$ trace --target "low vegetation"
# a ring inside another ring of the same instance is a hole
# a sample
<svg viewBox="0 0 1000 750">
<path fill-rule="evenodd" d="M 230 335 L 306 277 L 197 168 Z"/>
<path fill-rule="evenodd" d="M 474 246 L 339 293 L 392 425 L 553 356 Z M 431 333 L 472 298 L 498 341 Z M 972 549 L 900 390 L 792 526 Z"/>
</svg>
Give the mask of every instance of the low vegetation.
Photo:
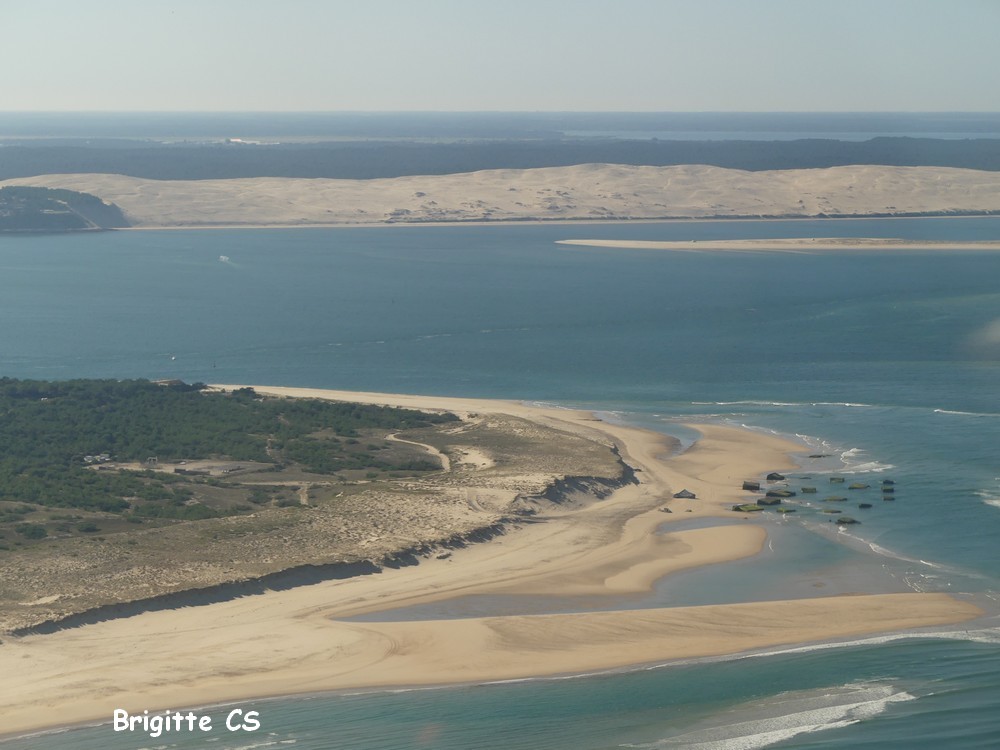
<svg viewBox="0 0 1000 750">
<path fill-rule="evenodd" d="M 418 475 L 440 469 L 440 464 L 414 446 L 384 439 L 388 432 L 412 430 L 458 421 L 453 415 L 430 414 L 404 409 L 323 401 L 262 398 L 249 388 L 226 394 L 183 383 L 158 384 L 147 381 L 80 380 L 57 382 L 4 379 L 0 379 L 0 541 L 9 547 L 56 536 L 88 534 L 148 520 L 197 520 L 246 513 L 261 505 L 297 504 L 298 481 L 338 478 L 344 481 Z"/>
<path fill-rule="evenodd" d="M 434 551 L 489 537 L 558 506 L 561 512 L 594 500 L 629 479 L 615 452 L 602 442 L 508 415 L 435 413 L 319 400 L 270 398 L 245 388 L 226 393 L 197 384 L 82 380 L 57 383 L 0 379 L 0 556 L 0 634 L 55 621 L 107 605 L 145 600 L 195 590 L 225 597 L 274 574 L 286 585 L 413 561 Z"/>
</svg>

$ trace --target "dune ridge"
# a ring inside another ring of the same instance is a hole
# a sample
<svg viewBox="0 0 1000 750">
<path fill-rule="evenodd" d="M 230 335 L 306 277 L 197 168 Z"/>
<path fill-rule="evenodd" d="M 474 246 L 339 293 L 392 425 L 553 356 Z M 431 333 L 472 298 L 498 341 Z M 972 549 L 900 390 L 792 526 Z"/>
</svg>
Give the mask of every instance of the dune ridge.
<svg viewBox="0 0 1000 750">
<path fill-rule="evenodd" d="M 69 189 L 90 193 L 119 206 L 136 228 L 263 226 L 356 225 L 395 223 L 560 220 L 564 221 L 640 219 L 968 214 L 1000 212 L 1000 172 L 940 167 L 843 166 L 820 169 L 782 170 L 753 172 L 702 165 L 657 167 L 586 163 L 576 166 L 359 180 L 315 178 L 257 178 L 189 181 L 160 181 L 109 174 L 54 174 L 3 181 L 0 185 L 22 185 Z"/>
</svg>

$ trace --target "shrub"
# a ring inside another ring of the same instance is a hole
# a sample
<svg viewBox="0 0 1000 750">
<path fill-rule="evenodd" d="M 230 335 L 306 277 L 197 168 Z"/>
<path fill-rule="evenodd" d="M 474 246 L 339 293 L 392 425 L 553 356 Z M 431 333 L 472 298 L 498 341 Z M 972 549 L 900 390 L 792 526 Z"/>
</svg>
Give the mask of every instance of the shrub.
<svg viewBox="0 0 1000 750">
<path fill-rule="evenodd" d="M 41 539 L 46 537 L 48 533 L 44 526 L 32 523 L 21 523 L 14 528 L 16 532 L 29 539 Z"/>
</svg>

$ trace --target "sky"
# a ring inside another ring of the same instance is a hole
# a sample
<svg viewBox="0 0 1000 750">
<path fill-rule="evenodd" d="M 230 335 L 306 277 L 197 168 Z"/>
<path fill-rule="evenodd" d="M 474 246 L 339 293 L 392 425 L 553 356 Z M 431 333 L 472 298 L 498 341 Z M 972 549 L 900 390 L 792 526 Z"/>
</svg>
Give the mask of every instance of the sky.
<svg viewBox="0 0 1000 750">
<path fill-rule="evenodd" d="M 86 0 L 0 0 L 5 63 L 0 111 L 1000 111 L 1000 0 Z"/>
</svg>

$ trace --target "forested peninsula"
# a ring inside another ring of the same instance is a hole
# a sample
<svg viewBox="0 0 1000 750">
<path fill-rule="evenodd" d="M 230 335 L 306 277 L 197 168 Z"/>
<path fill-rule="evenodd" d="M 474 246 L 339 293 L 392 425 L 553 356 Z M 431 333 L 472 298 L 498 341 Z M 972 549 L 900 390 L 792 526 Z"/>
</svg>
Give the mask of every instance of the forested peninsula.
<svg viewBox="0 0 1000 750">
<path fill-rule="evenodd" d="M 0 190 L 0 232 L 61 232 L 95 230 L 126 227 L 130 225 L 120 208 L 91 194 L 64 189 L 24 186 L 2 186 Z"/>
<path fill-rule="evenodd" d="M 264 399 L 248 389 L 222 394 L 197 384 L 105 380 L 52 382 L 0 378 L 0 443 L 6 446 L 0 461 L 0 545 L 7 548 L 38 539 L 106 528 L 124 528 L 122 522 L 140 523 L 149 519 L 202 519 L 250 512 L 258 505 L 290 498 L 294 493 L 259 484 L 248 489 L 238 478 L 250 472 L 305 473 L 367 479 L 439 469 L 440 465 L 405 448 L 392 450 L 384 440 L 360 439 L 373 431 L 404 430 L 457 420 L 452 416 L 364 405 L 301 400 Z M 196 468 L 198 460 L 210 463 Z"/>
<path fill-rule="evenodd" d="M 577 492 L 605 493 L 631 479 L 626 467 L 608 445 L 507 415 L 421 410 L 317 398 L 288 398 L 238 386 L 214 387 L 177 381 L 111 380 L 34 381 L 0 378 L 0 550 L 0 634 L 114 616 L 127 605 L 130 611 L 258 593 L 266 588 L 366 573 L 415 562 L 419 556 L 448 555 L 448 548 L 491 537 Z"/>
<path fill-rule="evenodd" d="M 1000 140 L 988 138 L 950 140 L 916 137 L 879 137 L 858 142 L 816 138 L 783 141 L 731 141 L 588 139 L 481 140 L 438 143 L 383 140 L 257 144 L 222 142 L 207 143 L 97 140 L 85 145 L 72 141 L 59 143 L 27 142 L 4 144 L 0 180 L 55 174 L 103 173 L 158 180 L 195 180 L 272 177 L 367 179 L 422 175 L 440 175 L 502 169 L 528 169 L 597 163 L 626 165 L 665 166 L 693 164 L 751 171 L 825 168 L 848 165 L 929 166 L 1000 171 Z"/>
</svg>

